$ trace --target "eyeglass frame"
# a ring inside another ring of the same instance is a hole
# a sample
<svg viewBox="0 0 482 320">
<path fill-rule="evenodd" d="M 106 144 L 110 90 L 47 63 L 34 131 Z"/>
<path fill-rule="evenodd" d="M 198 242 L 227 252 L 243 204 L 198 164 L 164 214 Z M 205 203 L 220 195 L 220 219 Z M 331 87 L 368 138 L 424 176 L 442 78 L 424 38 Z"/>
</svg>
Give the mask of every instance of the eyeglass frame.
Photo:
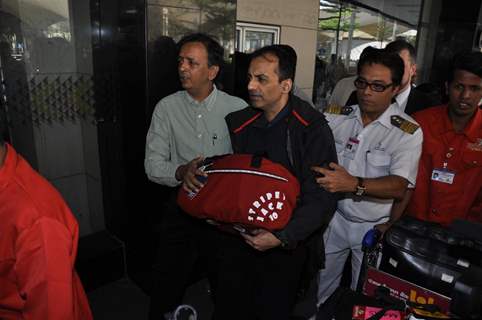
<svg viewBox="0 0 482 320">
<path fill-rule="evenodd" d="M 394 86 L 394 84 L 393 82 L 389 84 L 384 84 L 372 82 L 369 82 L 359 77 L 358 77 L 353 82 L 356 89 L 364 90 L 365 89 L 369 86 L 371 90 L 375 92 L 382 92 L 386 91 L 389 87 Z M 360 82 L 364 84 L 363 85 L 362 87 L 357 86 L 357 82 L 360 83 Z M 373 86 L 380 86 L 381 88 L 381 90 L 373 88 L 375 87 Z"/>
</svg>

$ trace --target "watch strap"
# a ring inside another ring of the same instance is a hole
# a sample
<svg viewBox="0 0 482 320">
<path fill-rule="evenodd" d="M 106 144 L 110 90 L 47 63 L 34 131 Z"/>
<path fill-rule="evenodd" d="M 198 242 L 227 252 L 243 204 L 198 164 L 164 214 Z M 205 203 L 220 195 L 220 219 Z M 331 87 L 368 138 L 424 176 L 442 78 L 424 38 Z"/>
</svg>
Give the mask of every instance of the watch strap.
<svg viewBox="0 0 482 320">
<path fill-rule="evenodd" d="M 355 194 L 358 196 L 362 196 L 365 192 L 366 188 L 364 184 L 364 179 L 360 177 L 356 177 L 358 181 L 358 185 L 357 183 Z"/>
</svg>

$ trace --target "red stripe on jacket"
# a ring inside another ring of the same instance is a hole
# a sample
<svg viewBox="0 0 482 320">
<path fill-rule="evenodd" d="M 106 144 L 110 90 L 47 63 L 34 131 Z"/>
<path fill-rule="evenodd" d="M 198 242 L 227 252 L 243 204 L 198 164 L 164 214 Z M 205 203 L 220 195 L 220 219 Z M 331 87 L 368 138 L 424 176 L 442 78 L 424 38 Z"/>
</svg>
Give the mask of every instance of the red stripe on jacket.
<svg viewBox="0 0 482 320">
<path fill-rule="evenodd" d="M 254 121 L 260 116 L 261 116 L 262 112 L 261 112 L 257 114 L 237 128 L 232 131 L 236 134 L 239 132 Z"/>
<path fill-rule="evenodd" d="M 308 126 L 309 124 L 310 123 L 303 118 L 294 110 L 293 109 L 292 113 L 304 126 Z"/>
</svg>

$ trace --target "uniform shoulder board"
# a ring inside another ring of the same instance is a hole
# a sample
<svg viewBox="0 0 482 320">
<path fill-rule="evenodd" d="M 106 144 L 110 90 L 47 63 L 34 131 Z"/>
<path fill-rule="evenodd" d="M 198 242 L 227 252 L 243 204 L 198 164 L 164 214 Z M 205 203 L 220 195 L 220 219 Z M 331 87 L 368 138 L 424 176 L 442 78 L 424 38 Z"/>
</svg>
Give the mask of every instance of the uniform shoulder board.
<svg viewBox="0 0 482 320">
<path fill-rule="evenodd" d="M 349 115 L 353 110 L 353 108 L 349 106 L 340 106 L 333 104 L 327 107 L 324 112 L 331 114 L 344 115 Z"/>
<path fill-rule="evenodd" d="M 397 115 L 393 115 L 392 117 L 391 115 L 391 124 L 405 132 L 411 134 L 413 134 L 419 127 L 418 125 Z"/>
</svg>

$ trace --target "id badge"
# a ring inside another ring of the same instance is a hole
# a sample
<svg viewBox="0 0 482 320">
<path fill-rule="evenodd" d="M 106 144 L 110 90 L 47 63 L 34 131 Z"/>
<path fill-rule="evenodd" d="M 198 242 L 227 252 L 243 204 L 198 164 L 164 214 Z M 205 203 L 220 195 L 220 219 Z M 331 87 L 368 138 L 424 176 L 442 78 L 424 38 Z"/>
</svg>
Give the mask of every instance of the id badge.
<svg viewBox="0 0 482 320">
<path fill-rule="evenodd" d="M 432 172 L 431 180 L 436 181 L 443 183 L 449 184 L 453 184 L 454 179 L 455 177 L 455 173 L 445 169 L 434 169 Z"/>
<path fill-rule="evenodd" d="M 353 137 L 350 137 L 345 146 L 344 152 L 344 156 L 352 160 L 354 159 L 356 152 L 360 142 L 357 138 Z"/>
</svg>

